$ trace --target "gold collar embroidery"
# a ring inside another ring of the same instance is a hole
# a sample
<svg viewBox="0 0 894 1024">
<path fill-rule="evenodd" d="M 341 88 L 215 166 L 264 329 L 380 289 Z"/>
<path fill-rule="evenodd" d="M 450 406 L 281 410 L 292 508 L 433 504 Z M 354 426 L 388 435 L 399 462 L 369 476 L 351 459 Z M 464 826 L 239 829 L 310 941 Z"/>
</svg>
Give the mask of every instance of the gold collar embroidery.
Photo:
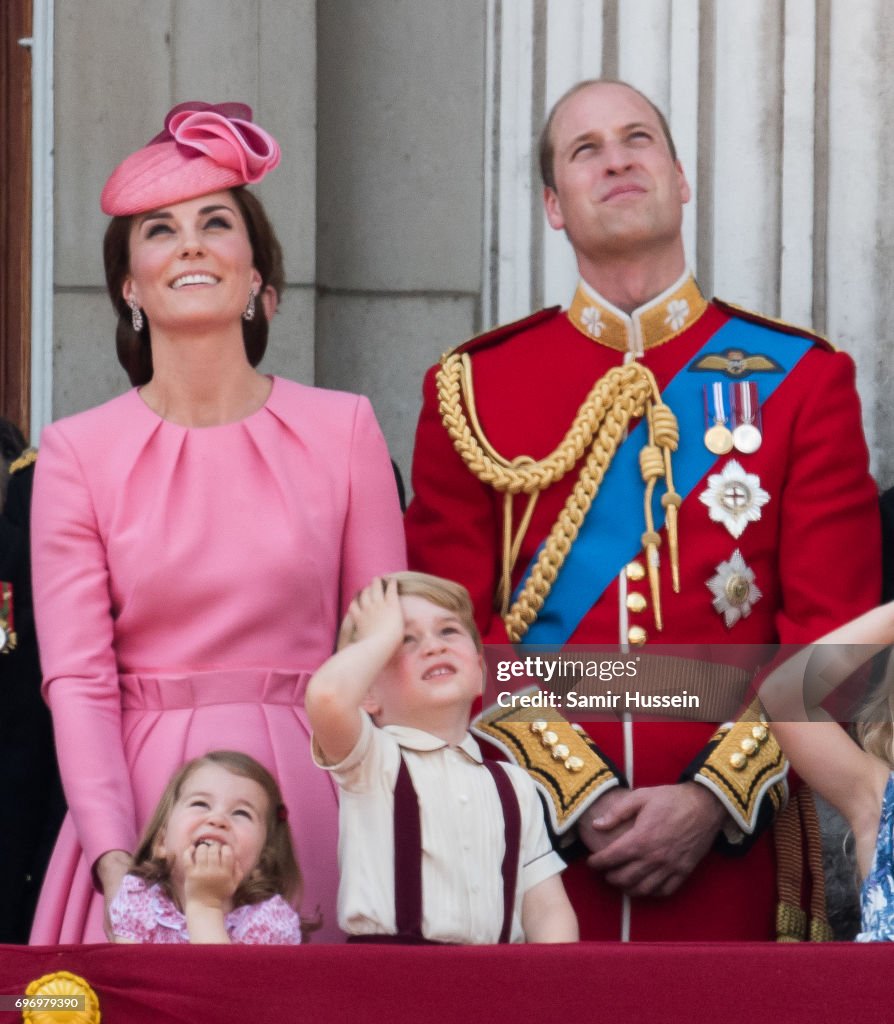
<svg viewBox="0 0 894 1024">
<path fill-rule="evenodd" d="M 634 359 L 643 355 L 646 350 L 666 342 L 683 332 L 702 315 L 707 305 L 691 273 L 687 272 L 671 288 L 628 315 L 610 303 L 584 282 L 580 281 L 567 314 L 572 324 L 586 336 L 597 343 L 631 355 Z"/>
</svg>

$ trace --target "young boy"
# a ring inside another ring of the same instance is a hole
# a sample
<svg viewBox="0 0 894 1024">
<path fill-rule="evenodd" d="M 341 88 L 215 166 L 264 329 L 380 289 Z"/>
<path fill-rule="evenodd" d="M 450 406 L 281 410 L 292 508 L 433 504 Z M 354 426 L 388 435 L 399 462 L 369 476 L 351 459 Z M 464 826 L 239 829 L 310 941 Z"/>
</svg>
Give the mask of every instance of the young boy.
<svg viewBox="0 0 894 1024">
<path fill-rule="evenodd" d="M 305 704 L 314 732 L 314 754 L 320 766 L 332 771 L 341 789 L 339 925 L 353 937 L 370 941 L 469 943 L 576 941 L 577 922 L 558 873 L 565 867 L 548 842 L 539 798 L 529 777 L 515 766 L 484 761 L 467 725 L 472 702 L 480 694 L 483 675 L 481 644 L 467 591 L 457 584 L 421 573 L 405 572 L 374 581 L 353 600 L 341 629 L 340 650 L 319 669 L 308 685 Z"/>
</svg>

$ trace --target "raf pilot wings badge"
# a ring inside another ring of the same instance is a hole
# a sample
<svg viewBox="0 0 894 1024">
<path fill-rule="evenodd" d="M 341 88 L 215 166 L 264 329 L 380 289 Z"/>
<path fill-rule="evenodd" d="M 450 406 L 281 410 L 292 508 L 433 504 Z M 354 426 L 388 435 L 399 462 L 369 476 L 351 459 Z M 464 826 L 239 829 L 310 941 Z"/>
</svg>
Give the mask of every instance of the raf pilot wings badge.
<svg viewBox="0 0 894 1024">
<path fill-rule="evenodd" d="M 761 353 L 750 353 L 740 349 L 729 348 L 722 352 L 704 354 L 689 366 L 690 372 L 704 372 L 722 374 L 731 379 L 738 379 L 756 373 L 781 373 L 782 368 L 776 360 L 769 356 Z"/>
</svg>

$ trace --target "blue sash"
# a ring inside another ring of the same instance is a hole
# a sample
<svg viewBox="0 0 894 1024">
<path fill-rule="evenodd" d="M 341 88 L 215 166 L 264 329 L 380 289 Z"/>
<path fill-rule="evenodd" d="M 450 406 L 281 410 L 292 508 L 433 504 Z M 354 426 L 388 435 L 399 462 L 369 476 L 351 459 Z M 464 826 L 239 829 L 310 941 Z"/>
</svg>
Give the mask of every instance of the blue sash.
<svg viewBox="0 0 894 1024">
<path fill-rule="evenodd" d="M 526 644 L 553 645 L 565 643 L 622 569 L 642 552 L 641 536 L 645 529 L 643 510 L 643 484 L 639 468 L 639 452 L 648 441 L 647 424 L 642 420 L 617 450 L 593 504 L 539 614 L 521 641 Z M 734 349 L 771 356 L 781 369 L 742 377 L 757 382 L 760 403 L 764 404 L 787 375 L 813 345 L 813 341 L 734 318 L 717 331 L 667 385 L 661 396 L 677 417 L 680 430 L 679 450 L 672 456 L 675 488 L 684 500 L 718 459 L 704 447 L 703 385 L 717 376 L 691 369 L 702 356 Z M 665 517 L 658 488 L 653 509 L 656 531 L 661 529 Z M 527 569 L 513 597 L 518 596 L 542 549 L 542 543 Z"/>
</svg>

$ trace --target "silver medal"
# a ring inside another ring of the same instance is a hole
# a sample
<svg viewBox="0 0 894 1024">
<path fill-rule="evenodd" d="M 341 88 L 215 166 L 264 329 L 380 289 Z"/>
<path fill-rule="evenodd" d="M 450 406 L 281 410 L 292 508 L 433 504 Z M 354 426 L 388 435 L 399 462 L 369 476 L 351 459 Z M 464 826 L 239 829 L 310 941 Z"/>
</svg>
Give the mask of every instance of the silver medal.
<svg viewBox="0 0 894 1024">
<path fill-rule="evenodd" d="M 732 435 L 734 446 L 740 453 L 747 454 L 752 454 L 758 450 L 762 443 L 762 434 L 753 423 L 741 423 L 733 430 Z"/>
</svg>

